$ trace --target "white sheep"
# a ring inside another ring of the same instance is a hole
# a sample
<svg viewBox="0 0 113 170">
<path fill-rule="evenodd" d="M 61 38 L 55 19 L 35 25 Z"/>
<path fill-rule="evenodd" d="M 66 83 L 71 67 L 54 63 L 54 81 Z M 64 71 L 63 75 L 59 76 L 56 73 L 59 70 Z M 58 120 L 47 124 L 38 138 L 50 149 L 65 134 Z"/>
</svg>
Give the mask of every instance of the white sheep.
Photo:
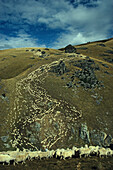
<svg viewBox="0 0 113 170">
<path fill-rule="evenodd" d="M 107 158 L 107 150 L 104 148 L 100 148 L 99 151 L 99 157 L 101 157 L 106 156 Z"/>
<path fill-rule="evenodd" d="M 89 149 L 91 149 L 91 154 L 97 154 L 98 156 L 99 146 L 89 146 Z"/>
<path fill-rule="evenodd" d="M 0 162 L 5 163 L 5 162 L 9 164 L 11 160 L 14 160 L 14 158 L 8 155 L 2 154 L 0 154 Z"/>
<path fill-rule="evenodd" d="M 112 150 L 109 148 L 105 149 L 107 150 L 107 155 L 109 156 L 113 156 L 113 150 Z"/>
<path fill-rule="evenodd" d="M 29 155 L 28 152 L 22 152 L 22 151 L 18 153 L 15 158 L 15 163 L 21 162 L 24 163 L 26 159 L 27 159 Z"/>
<path fill-rule="evenodd" d="M 49 152 L 49 158 L 52 158 L 54 156 L 55 152 L 56 151 L 52 150 L 50 151 Z"/>
<path fill-rule="evenodd" d="M 7 154 L 10 155 L 10 156 L 15 158 L 17 154 L 18 155 L 19 154 L 19 150 L 18 147 L 16 151 L 7 151 Z"/>
<path fill-rule="evenodd" d="M 75 151 L 77 148 L 78 147 L 73 146 L 72 149 L 73 150 Z"/>
<path fill-rule="evenodd" d="M 50 157 L 49 156 L 49 152 L 48 151 L 46 152 L 39 152 L 38 155 L 39 159 L 46 158 Z"/>
<path fill-rule="evenodd" d="M 78 148 L 74 146 L 73 145 L 72 149 L 74 152 L 74 156 L 76 156 L 76 155 L 79 150 L 79 148 Z"/>
<path fill-rule="evenodd" d="M 66 151 L 62 152 L 62 154 L 61 154 L 63 159 L 70 158 L 72 158 L 73 154 L 74 156 L 74 151 L 72 150 L 64 150 Z"/>
<path fill-rule="evenodd" d="M 61 149 L 57 149 L 55 152 L 56 154 L 56 158 L 61 156 Z"/>
<path fill-rule="evenodd" d="M 32 158 L 34 158 L 38 157 L 38 152 L 36 151 L 32 151 L 34 152 L 28 152 L 28 159 L 32 160 Z"/>
<path fill-rule="evenodd" d="M 90 156 L 91 150 L 90 148 L 85 148 L 81 147 L 79 150 L 80 154 L 79 153 L 80 157 L 81 158 L 84 154 L 86 158 L 87 157 Z"/>
</svg>

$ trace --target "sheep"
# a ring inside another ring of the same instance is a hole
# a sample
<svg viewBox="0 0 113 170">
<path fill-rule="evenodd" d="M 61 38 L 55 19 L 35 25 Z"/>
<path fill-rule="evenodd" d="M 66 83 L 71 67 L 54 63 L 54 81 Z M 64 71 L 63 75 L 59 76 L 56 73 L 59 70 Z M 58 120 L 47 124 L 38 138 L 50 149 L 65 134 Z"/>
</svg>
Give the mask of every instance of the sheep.
<svg viewBox="0 0 113 170">
<path fill-rule="evenodd" d="M 49 152 L 40 152 L 39 151 L 38 156 L 40 160 L 43 158 L 48 158 L 49 156 Z"/>
<path fill-rule="evenodd" d="M 29 152 L 22 152 L 22 151 L 18 153 L 15 158 L 15 163 L 21 162 L 24 163 L 26 159 L 27 159 L 29 154 L 27 153 Z"/>
<path fill-rule="evenodd" d="M 90 156 L 91 150 L 90 148 L 85 148 L 81 147 L 79 150 L 80 154 L 79 154 L 81 159 L 82 155 L 86 155 L 84 156 L 86 157 Z"/>
<path fill-rule="evenodd" d="M 56 158 L 61 156 L 61 149 L 57 149 L 55 153 L 56 153 Z"/>
<path fill-rule="evenodd" d="M 49 152 L 49 158 L 52 158 L 54 156 L 55 152 L 56 151 L 52 150 L 50 151 Z"/>
<path fill-rule="evenodd" d="M 66 151 L 62 152 L 62 157 L 65 161 L 66 158 L 72 158 L 73 154 L 74 156 L 74 151 L 72 150 L 64 150 Z"/>
<path fill-rule="evenodd" d="M 66 150 L 62 148 L 63 149 L 58 149 L 55 151 L 56 157 L 56 158 L 60 157 L 61 160 L 62 158 L 62 153 Z"/>
<path fill-rule="evenodd" d="M 72 149 L 73 150 L 75 151 L 77 148 L 78 147 L 73 146 Z"/>
<path fill-rule="evenodd" d="M 105 149 L 106 148 L 100 148 L 99 151 L 99 157 L 106 156 L 107 157 L 108 156 L 112 156 L 113 155 L 113 151 L 109 148 Z"/>
<path fill-rule="evenodd" d="M 99 151 L 99 156 L 100 158 L 104 156 L 108 157 L 107 156 L 107 150 L 104 148 L 100 148 Z"/>
<path fill-rule="evenodd" d="M 14 158 L 8 155 L 2 154 L 0 154 L 0 162 L 4 163 L 5 162 L 9 164 L 10 164 L 10 161 L 13 160 L 14 160 Z"/>
<path fill-rule="evenodd" d="M 72 156 L 77 156 L 78 157 L 79 150 L 80 149 L 74 146 L 72 148 L 73 152 L 74 150 L 74 155 Z"/>
<path fill-rule="evenodd" d="M 18 147 L 16 151 L 7 151 L 7 152 L 10 156 L 15 158 L 18 153 L 19 155 L 19 150 Z"/>
<path fill-rule="evenodd" d="M 113 156 L 113 151 L 109 148 L 106 149 L 107 153 L 107 156 Z"/>
<path fill-rule="evenodd" d="M 89 149 L 91 149 L 91 154 L 95 154 L 98 155 L 99 147 L 100 146 L 89 146 Z"/>
<path fill-rule="evenodd" d="M 38 157 L 38 152 L 36 151 L 32 152 L 28 152 L 28 159 L 31 160 L 33 159 L 31 158 L 35 158 Z"/>
</svg>

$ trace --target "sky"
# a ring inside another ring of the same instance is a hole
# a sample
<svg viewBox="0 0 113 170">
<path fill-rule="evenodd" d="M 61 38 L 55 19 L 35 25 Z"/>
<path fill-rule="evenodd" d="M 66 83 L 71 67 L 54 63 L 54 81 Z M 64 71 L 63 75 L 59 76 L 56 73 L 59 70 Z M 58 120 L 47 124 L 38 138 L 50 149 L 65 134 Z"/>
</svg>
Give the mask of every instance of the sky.
<svg viewBox="0 0 113 170">
<path fill-rule="evenodd" d="M 69 44 L 75 45 L 93 41 L 105 39 L 113 37 L 113 0 L 55 0 L 57 1 L 51 0 L 0 0 L 0 50 L 5 49 L 25 47 L 44 47 L 58 49 L 66 46 Z"/>
</svg>

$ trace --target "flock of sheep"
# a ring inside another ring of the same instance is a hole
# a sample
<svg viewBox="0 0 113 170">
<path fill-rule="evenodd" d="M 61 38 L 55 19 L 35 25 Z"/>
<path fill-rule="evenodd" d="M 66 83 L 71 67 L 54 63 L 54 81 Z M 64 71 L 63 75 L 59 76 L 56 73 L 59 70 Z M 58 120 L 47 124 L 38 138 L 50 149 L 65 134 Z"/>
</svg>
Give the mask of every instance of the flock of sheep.
<svg viewBox="0 0 113 170">
<path fill-rule="evenodd" d="M 72 149 L 67 148 L 67 149 L 48 150 L 47 150 L 43 152 L 38 150 L 39 151 L 30 151 L 25 149 L 22 151 L 21 151 L 18 149 L 15 151 L 0 152 L 0 163 L 5 163 L 10 164 L 11 161 L 13 161 L 15 166 L 15 163 L 24 162 L 28 159 L 28 160 L 32 160 L 33 158 L 37 159 L 48 158 L 57 157 L 55 158 L 63 159 L 75 157 L 87 157 L 95 155 L 101 157 L 113 156 L 113 150 L 112 150 L 109 148 L 104 148 L 97 146 L 91 146 L 85 145 L 85 147 L 78 148 L 74 146 L 73 147 Z"/>
</svg>

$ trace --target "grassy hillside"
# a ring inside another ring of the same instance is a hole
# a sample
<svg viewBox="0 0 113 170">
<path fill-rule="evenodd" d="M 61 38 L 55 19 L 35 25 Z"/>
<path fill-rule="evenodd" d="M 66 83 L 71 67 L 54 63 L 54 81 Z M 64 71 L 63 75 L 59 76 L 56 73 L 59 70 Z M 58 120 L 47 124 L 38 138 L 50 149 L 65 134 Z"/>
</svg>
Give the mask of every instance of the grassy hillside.
<svg viewBox="0 0 113 170">
<path fill-rule="evenodd" d="M 72 147 L 73 145 L 82 146 L 87 143 L 89 145 L 97 145 L 107 147 L 112 146 L 113 142 L 113 101 L 113 39 L 108 39 L 110 40 L 89 43 L 75 46 L 76 50 L 76 53 L 65 53 L 65 47 L 59 50 L 43 48 L 21 48 L 4 50 L 0 50 L 0 128 L 0 151 L 7 150 L 15 150 L 18 146 L 21 150 L 24 148 L 31 150 L 42 149 L 40 150 Z"/>
</svg>

